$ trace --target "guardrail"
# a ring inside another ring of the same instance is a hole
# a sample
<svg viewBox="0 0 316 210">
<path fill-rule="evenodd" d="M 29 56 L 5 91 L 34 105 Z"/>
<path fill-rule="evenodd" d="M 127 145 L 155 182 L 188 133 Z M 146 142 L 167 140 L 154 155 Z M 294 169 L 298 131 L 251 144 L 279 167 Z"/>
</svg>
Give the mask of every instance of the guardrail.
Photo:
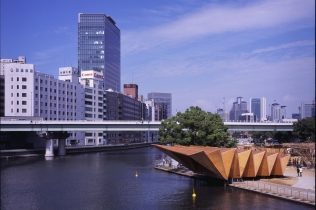
<svg viewBox="0 0 316 210">
<path fill-rule="evenodd" d="M 299 201 L 306 203 L 310 203 L 315 205 L 315 192 L 310 191 L 308 190 L 293 188 L 292 187 L 280 186 L 274 184 L 264 183 L 257 181 L 241 181 L 237 180 L 237 182 L 233 182 L 232 185 L 236 187 L 259 192 L 266 194 L 274 195 L 274 196 L 286 198 L 290 200 Z"/>
</svg>

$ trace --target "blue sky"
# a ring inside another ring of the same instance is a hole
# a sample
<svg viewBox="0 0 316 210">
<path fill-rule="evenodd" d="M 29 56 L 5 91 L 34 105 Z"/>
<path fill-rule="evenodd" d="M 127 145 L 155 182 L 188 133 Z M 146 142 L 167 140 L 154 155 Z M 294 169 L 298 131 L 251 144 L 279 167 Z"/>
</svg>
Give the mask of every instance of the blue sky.
<svg viewBox="0 0 316 210">
<path fill-rule="evenodd" d="M 121 0 L 29 0 L 1 0 L 1 58 L 16 58 L 21 55 L 28 57 L 26 62 L 35 64 L 37 71 L 58 76 L 58 68 L 64 66 L 77 66 L 77 25 L 78 13 L 103 13 L 112 17 L 121 31 L 121 85 L 128 83 L 135 83 L 139 85 L 139 93 L 146 96 L 150 92 L 169 92 L 173 94 L 173 103 L 172 112 L 183 111 L 191 106 L 199 106 L 207 111 L 215 112 L 217 108 L 223 108 L 225 99 L 225 109 L 229 110 L 238 96 L 242 96 L 249 106 L 249 98 L 267 97 L 267 114 L 270 105 L 275 101 L 281 105 L 287 106 L 287 117 L 290 118 L 292 113 L 297 113 L 301 101 L 312 101 L 315 97 L 315 0 L 236 0 L 228 1 L 178 0 L 161 0 L 157 1 L 139 0 L 135 1 Z"/>
</svg>

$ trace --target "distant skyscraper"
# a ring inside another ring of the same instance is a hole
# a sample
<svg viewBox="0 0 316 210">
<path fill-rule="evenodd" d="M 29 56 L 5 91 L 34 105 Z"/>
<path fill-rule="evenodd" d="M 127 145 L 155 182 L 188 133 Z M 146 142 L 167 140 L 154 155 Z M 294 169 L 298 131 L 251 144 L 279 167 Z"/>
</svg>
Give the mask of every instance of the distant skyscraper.
<svg viewBox="0 0 316 210">
<path fill-rule="evenodd" d="M 104 79 L 104 89 L 112 89 L 116 91 L 120 92 L 121 85 L 120 80 L 121 73 L 120 66 L 120 31 L 117 27 L 115 22 L 111 17 L 104 14 L 87 14 L 79 13 L 78 18 L 78 68 L 80 73 L 87 70 L 93 70 L 98 71 L 103 73 Z"/>
<path fill-rule="evenodd" d="M 240 116 L 244 113 L 248 113 L 247 106 L 247 102 L 243 101 L 243 98 L 241 97 L 237 97 L 237 101 L 233 103 L 232 110 L 231 108 L 230 115 L 230 120 L 239 120 L 239 116 Z"/>
<path fill-rule="evenodd" d="M 172 94 L 170 93 L 161 93 L 151 92 L 153 93 L 148 93 L 148 100 L 153 100 L 155 108 L 157 109 L 158 120 L 166 119 L 172 117 Z"/>
<path fill-rule="evenodd" d="M 266 119 L 266 98 L 264 97 L 260 98 L 250 98 L 250 113 L 252 113 L 257 116 L 256 117 L 257 121 L 265 121 Z"/>
<path fill-rule="evenodd" d="M 279 106 L 279 104 L 277 103 L 273 103 L 271 106 L 271 121 L 281 121 L 282 119 L 286 119 L 286 106 Z"/>
<path fill-rule="evenodd" d="M 309 118 L 315 117 L 315 101 L 311 101 L 313 102 L 301 102 L 300 111 L 300 119 Z"/>
</svg>

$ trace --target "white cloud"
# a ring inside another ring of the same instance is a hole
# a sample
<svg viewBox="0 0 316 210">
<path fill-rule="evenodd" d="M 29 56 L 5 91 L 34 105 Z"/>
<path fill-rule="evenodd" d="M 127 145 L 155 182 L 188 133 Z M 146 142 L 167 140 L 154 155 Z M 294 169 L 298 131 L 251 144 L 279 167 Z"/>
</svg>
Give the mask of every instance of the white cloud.
<svg viewBox="0 0 316 210">
<path fill-rule="evenodd" d="M 206 101 L 208 100 L 199 99 L 197 100 L 193 103 L 193 106 L 198 106 L 204 110 L 207 110 L 214 109 L 214 107 L 217 107 L 211 103 L 213 102 Z M 220 108 L 219 106 L 218 108 Z"/>
<path fill-rule="evenodd" d="M 307 0 L 305 1 L 300 0 L 284 1 L 282 0 L 278 1 L 274 0 L 272 1 L 263 1 L 256 3 L 241 6 L 237 4 L 231 4 L 221 5 L 211 4 L 200 9 L 192 13 L 182 16 L 176 20 L 166 24 L 141 30 L 129 31 L 122 32 L 123 54 L 131 54 L 151 49 L 155 47 L 166 45 L 172 45 L 189 40 L 194 41 L 202 37 L 229 32 L 237 32 L 255 29 L 282 27 L 286 24 L 290 24 L 297 21 L 302 21 L 309 26 L 314 26 L 315 6 L 315 2 Z"/>
<path fill-rule="evenodd" d="M 300 41 L 284 44 L 272 47 L 262 48 L 264 49 L 258 49 L 251 52 L 253 54 L 262 53 L 264 52 L 268 52 L 272 51 L 285 49 L 295 47 L 312 46 L 316 45 L 314 40 L 303 40 L 305 41 Z"/>
<path fill-rule="evenodd" d="M 285 95 L 283 98 L 283 101 L 288 102 L 297 101 L 297 98 L 292 96 L 288 94 L 289 95 Z"/>
</svg>

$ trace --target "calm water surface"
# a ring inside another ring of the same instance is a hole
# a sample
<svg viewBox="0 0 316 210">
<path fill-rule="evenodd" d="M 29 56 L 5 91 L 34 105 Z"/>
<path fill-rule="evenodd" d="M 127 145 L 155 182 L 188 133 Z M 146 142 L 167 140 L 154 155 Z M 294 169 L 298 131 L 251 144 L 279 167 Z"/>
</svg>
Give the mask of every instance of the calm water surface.
<svg viewBox="0 0 316 210">
<path fill-rule="evenodd" d="M 5 210 L 36 209 L 54 210 L 73 209 L 79 210 L 108 209 L 130 210 L 145 209 L 169 210 L 186 209 L 218 209 L 222 210 L 235 209 L 270 209 L 283 210 L 314 209 L 311 207 L 258 194 L 231 188 L 204 186 L 195 186 L 197 196 L 194 202 L 192 198 L 193 180 L 189 178 L 157 170 L 152 167 L 166 156 L 154 147 L 143 148 L 123 151 L 92 153 L 73 155 L 68 155 L 64 157 L 58 157 L 48 160 L 43 157 L 37 158 L 25 158 L 5 160 L 1 160 L 1 209 Z M 136 170 L 139 176 L 135 178 Z"/>
</svg>

